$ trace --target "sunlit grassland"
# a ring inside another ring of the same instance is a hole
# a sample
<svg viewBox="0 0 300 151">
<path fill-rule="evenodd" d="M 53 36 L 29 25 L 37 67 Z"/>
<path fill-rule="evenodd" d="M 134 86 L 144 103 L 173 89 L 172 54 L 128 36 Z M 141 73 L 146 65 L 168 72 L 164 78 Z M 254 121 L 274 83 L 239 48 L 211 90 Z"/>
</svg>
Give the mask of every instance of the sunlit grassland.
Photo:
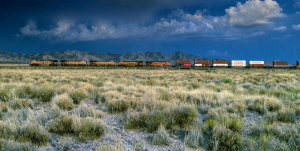
<svg viewBox="0 0 300 151">
<path fill-rule="evenodd" d="M 0 69 L 0 150 L 11 149 L 32 150 L 51 145 L 51 136 L 56 135 L 62 136 L 66 135 L 76 138 L 81 141 L 92 140 L 100 141 L 105 135 L 109 135 L 106 123 L 102 120 L 103 116 L 113 115 L 117 114 L 123 116 L 125 129 L 144 132 L 153 134 L 151 138 L 144 138 L 150 144 L 154 146 L 166 146 L 174 144 L 170 138 L 170 134 L 178 136 L 179 142 L 183 144 L 183 148 L 214 150 L 299 150 L 300 110 L 300 72 L 296 70 L 269 70 L 259 69 L 245 70 L 223 69 L 206 71 L 202 70 L 148 70 L 120 69 L 116 70 L 108 69 L 52 69 Z M 99 150 L 106 150 L 100 146 Z"/>
</svg>

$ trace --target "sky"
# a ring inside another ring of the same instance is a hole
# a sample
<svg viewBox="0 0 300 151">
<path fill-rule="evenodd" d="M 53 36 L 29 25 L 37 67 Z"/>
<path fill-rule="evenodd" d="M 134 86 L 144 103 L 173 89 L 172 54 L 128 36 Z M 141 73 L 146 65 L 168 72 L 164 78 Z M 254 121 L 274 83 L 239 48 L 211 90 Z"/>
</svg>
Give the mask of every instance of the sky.
<svg viewBox="0 0 300 151">
<path fill-rule="evenodd" d="M 270 61 L 275 60 L 286 60 L 292 62 L 300 59 L 300 0 L 83 0 L 0 0 L 0 51 L 27 53 L 70 50 L 119 53 L 145 51 L 158 51 L 166 53 L 171 53 L 180 50 L 187 53 L 210 58 L 260 60 Z"/>
</svg>

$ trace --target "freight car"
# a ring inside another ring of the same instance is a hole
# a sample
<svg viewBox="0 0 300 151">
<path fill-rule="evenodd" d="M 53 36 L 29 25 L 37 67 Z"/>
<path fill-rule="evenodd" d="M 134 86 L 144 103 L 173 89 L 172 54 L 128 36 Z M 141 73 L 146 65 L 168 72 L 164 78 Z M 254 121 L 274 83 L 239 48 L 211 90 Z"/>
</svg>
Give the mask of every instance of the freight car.
<svg viewBox="0 0 300 151">
<path fill-rule="evenodd" d="M 156 66 L 154 67 L 161 66 L 171 66 L 171 63 L 167 61 L 146 61 L 146 66 Z"/>
<path fill-rule="evenodd" d="M 86 66 L 87 64 L 87 62 L 82 60 L 62 60 L 61 62 L 60 60 L 60 65 L 63 66 Z"/>
<path fill-rule="evenodd" d="M 264 62 L 265 61 L 250 61 L 249 63 L 249 67 L 252 68 L 261 68 L 265 67 Z"/>
<path fill-rule="evenodd" d="M 290 67 L 288 63 L 288 61 L 273 61 L 273 67 L 276 68 L 289 68 Z"/>
<path fill-rule="evenodd" d="M 194 60 L 194 66 L 197 67 L 210 67 L 210 61 L 208 60 Z"/>
<path fill-rule="evenodd" d="M 228 61 L 226 60 L 213 60 L 213 67 L 228 67 Z"/>
<path fill-rule="evenodd" d="M 176 66 L 180 68 L 191 68 L 192 63 L 191 62 L 193 61 L 189 60 L 177 60 L 176 62 Z"/>
<path fill-rule="evenodd" d="M 94 61 L 90 61 L 90 66 L 113 66 L 117 64 L 113 61 L 96 61 L 92 60 Z"/>
<path fill-rule="evenodd" d="M 121 61 L 117 64 L 120 66 L 133 67 L 143 66 L 143 61 Z"/>
<path fill-rule="evenodd" d="M 246 60 L 232 60 L 231 63 L 231 67 L 235 68 L 238 67 L 246 67 L 247 65 L 246 64 Z"/>
<path fill-rule="evenodd" d="M 58 66 L 58 60 L 32 60 L 29 65 L 32 66 Z"/>
</svg>

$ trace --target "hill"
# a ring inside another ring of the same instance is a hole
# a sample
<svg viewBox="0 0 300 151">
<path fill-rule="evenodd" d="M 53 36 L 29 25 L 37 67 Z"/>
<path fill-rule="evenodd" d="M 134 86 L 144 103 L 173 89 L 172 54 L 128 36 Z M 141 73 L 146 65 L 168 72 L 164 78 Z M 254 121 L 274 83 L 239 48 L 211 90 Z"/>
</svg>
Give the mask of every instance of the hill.
<svg viewBox="0 0 300 151">
<path fill-rule="evenodd" d="M 208 59 L 203 57 L 202 57 L 184 53 L 180 51 L 177 51 L 173 53 L 169 54 L 154 51 L 142 52 L 128 52 L 123 54 L 109 53 L 93 52 L 89 52 L 74 50 L 68 50 L 64 51 L 60 51 L 48 52 L 36 53 L 24 54 L 8 52 L 0 52 L 0 62 L 28 62 L 31 60 L 37 59 L 48 60 L 83 60 L 87 61 L 94 60 L 112 60 L 116 61 L 125 60 L 130 60 L 137 61 L 135 60 L 152 61 L 165 61 L 163 60 L 174 62 L 172 61 L 183 59 L 192 59 L 190 60 L 199 59 Z"/>
</svg>

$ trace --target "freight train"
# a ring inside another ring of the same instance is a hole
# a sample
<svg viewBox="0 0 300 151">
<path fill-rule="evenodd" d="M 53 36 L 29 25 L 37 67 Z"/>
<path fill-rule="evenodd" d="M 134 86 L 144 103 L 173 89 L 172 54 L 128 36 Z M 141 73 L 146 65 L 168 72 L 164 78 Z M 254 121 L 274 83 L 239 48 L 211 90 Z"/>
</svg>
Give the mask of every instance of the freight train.
<svg viewBox="0 0 300 151">
<path fill-rule="evenodd" d="M 295 66 L 290 65 L 287 61 L 273 61 L 271 65 L 266 65 L 264 61 L 249 61 L 248 65 L 246 60 L 230 60 L 232 61 L 224 60 L 193 60 L 195 61 L 189 60 L 178 60 L 172 65 L 170 61 L 122 61 L 118 62 L 110 61 L 98 61 L 92 60 L 88 62 L 83 60 L 60 60 L 62 61 L 54 60 L 32 60 L 29 65 L 32 66 L 38 66 L 42 67 L 53 66 L 60 67 L 58 66 L 79 67 L 109 67 L 107 66 L 114 67 L 166 67 L 164 68 L 171 67 L 176 67 L 181 69 L 200 68 L 300 68 L 300 61 L 297 61 Z"/>
</svg>

